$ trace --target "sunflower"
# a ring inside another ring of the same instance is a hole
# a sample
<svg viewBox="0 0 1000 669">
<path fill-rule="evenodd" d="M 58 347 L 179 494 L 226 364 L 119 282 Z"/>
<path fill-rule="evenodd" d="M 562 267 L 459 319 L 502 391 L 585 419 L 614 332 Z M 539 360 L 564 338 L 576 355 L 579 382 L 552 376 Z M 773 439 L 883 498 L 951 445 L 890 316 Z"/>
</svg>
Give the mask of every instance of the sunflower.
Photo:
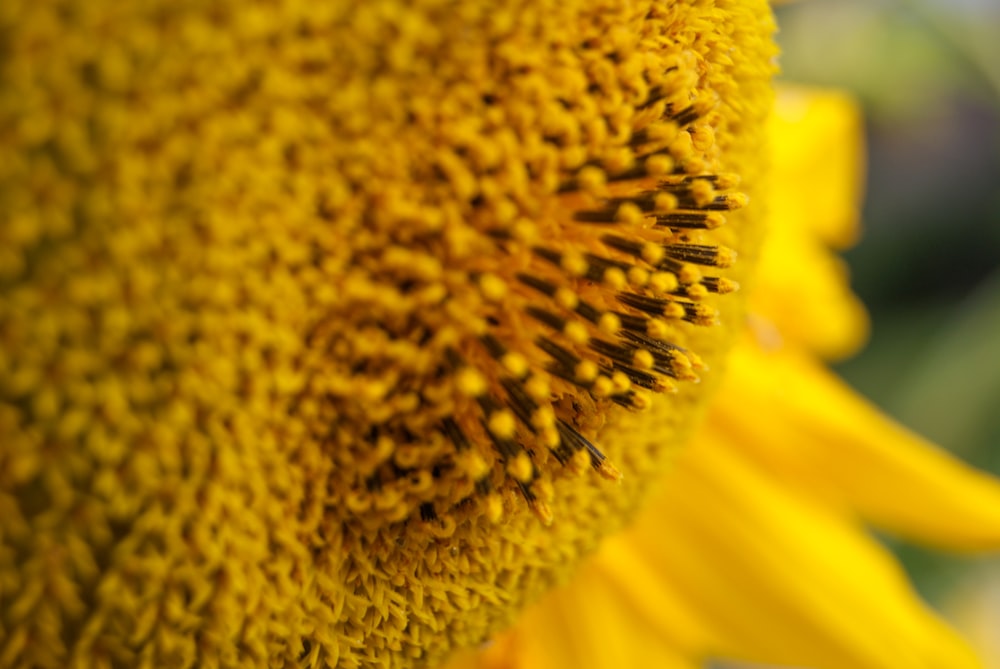
<svg viewBox="0 0 1000 669">
<path fill-rule="evenodd" d="M 970 544 L 995 545 L 997 522 L 978 506 L 999 494 L 984 479 L 973 492 L 956 490 L 970 478 L 932 455 L 893 459 L 895 451 L 810 448 L 793 433 L 740 448 L 678 448 L 701 417 L 746 317 L 745 295 L 773 188 L 765 178 L 774 50 L 766 2 L 397 2 L 61 2 L 8 1 L 0 12 L 0 292 L 0 666 L 432 666 L 499 633 L 622 525 L 665 475 L 661 515 L 694 533 L 665 545 L 641 520 L 582 569 L 645 555 L 654 567 L 675 570 L 691 596 L 637 598 L 676 639 L 664 652 L 680 662 L 710 654 L 782 661 L 834 649 L 863 666 L 888 666 L 847 610 L 802 586 L 823 560 L 851 560 L 841 573 L 869 579 L 839 592 L 850 606 L 880 601 L 924 647 L 896 649 L 895 659 L 949 657 L 950 646 L 916 629 L 907 593 L 853 527 L 853 511 L 893 527 Z M 876 417 L 851 429 L 830 416 L 850 405 L 799 352 L 844 345 L 836 328 L 787 328 L 787 310 L 758 308 L 790 342 L 768 362 L 736 350 L 710 431 L 768 431 L 762 400 L 823 429 L 835 423 L 851 437 L 886 433 Z M 883 493 L 882 484 L 926 484 L 948 499 L 961 522 Z M 761 629 L 714 576 L 744 572 L 750 598 L 784 612 Z M 800 310 L 842 324 L 810 291 L 841 288 L 807 262 Z M 755 552 L 763 535 L 782 545 L 800 581 L 769 551 Z M 785 304 L 763 273 L 756 294 Z M 802 637 L 779 646 L 782 628 L 794 621 Z M 633 536 L 652 543 L 637 553 L 619 548 Z M 789 619 L 791 604 L 814 616 Z"/>
<path fill-rule="evenodd" d="M 1000 534 L 1000 501 L 996 481 L 967 467 L 885 417 L 824 368 L 824 359 L 846 357 L 862 343 L 868 326 L 864 310 L 848 289 L 843 268 L 830 251 L 855 240 L 861 163 L 859 114 L 851 99 L 840 92 L 785 86 L 779 89 L 778 105 L 770 126 L 775 204 L 745 334 L 731 353 L 725 379 L 705 421 L 659 482 L 659 489 L 630 528 L 606 540 L 568 586 L 553 592 L 484 650 L 464 654 L 448 668 L 589 667 L 647 666 L 698 667 L 708 658 L 820 669 L 981 666 L 962 640 L 918 599 L 889 552 L 869 535 L 866 525 L 934 546 L 963 551 L 995 548 Z"/>
</svg>

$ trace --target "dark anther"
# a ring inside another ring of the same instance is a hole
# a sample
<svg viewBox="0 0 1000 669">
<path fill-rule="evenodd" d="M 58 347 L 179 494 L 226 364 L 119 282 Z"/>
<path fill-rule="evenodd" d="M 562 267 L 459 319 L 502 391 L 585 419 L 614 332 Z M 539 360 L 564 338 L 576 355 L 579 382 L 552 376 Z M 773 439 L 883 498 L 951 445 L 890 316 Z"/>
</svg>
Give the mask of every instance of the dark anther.
<svg viewBox="0 0 1000 669">
<path fill-rule="evenodd" d="M 606 459 L 603 453 L 592 443 L 561 418 L 557 424 L 557 429 L 561 438 L 562 442 L 567 444 L 575 451 L 582 449 L 586 449 L 590 456 L 592 466 L 597 470 Z"/>
<path fill-rule="evenodd" d="M 468 449 L 470 445 L 468 440 L 452 417 L 448 417 L 442 420 L 442 431 L 454 445 L 458 451 L 462 451 Z"/>
</svg>

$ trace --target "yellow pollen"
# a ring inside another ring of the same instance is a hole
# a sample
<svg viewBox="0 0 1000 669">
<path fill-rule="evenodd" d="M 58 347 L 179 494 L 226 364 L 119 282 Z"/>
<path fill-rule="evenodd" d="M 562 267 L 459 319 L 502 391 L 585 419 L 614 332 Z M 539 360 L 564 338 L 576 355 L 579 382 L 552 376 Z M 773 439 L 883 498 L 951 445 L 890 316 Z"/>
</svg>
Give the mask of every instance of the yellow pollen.
<svg viewBox="0 0 1000 669">
<path fill-rule="evenodd" d="M 585 450 L 580 450 L 574 453 L 568 464 L 575 472 L 580 473 L 584 472 L 590 468 L 591 462 L 589 453 Z"/>
<path fill-rule="evenodd" d="M 620 267 L 610 267 L 605 270 L 602 277 L 602 282 L 609 288 L 613 290 L 620 290 L 626 287 L 628 283 L 626 274 Z"/>
<path fill-rule="evenodd" d="M 569 275 L 577 277 L 585 275 L 588 269 L 588 265 L 582 254 L 575 252 L 568 252 L 563 255 L 561 262 L 561 266 Z"/>
<path fill-rule="evenodd" d="M 554 519 L 550 506 L 545 502 L 536 499 L 530 502 L 531 509 L 542 524 L 547 527 L 551 525 Z"/>
<path fill-rule="evenodd" d="M 519 379 L 524 377 L 531 368 L 527 360 L 522 354 L 513 351 L 505 353 L 500 364 L 513 376 Z"/>
<path fill-rule="evenodd" d="M 654 208 L 656 213 L 668 213 L 674 210 L 678 207 L 678 201 L 677 196 L 672 193 L 664 192 L 656 193 L 654 200 Z"/>
<path fill-rule="evenodd" d="M 664 252 L 662 246 L 651 242 L 647 242 L 643 245 L 641 253 L 643 260 L 654 266 L 664 258 Z"/>
<path fill-rule="evenodd" d="M 555 300 L 558 305 L 564 309 L 568 310 L 572 310 L 576 308 L 579 302 L 579 296 L 573 291 L 566 288 L 560 288 L 555 295 Z"/>
<path fill-rule="evenodd" d="M 617 315 L 609 312 L 605 312 L 600 317 L 598 323 L 598 327 L 601 332 L 608 335 L 615 335 L 621 330 L 621 320 Z"/>
<path fill-rule="evenodd" d="M 661 313 L 665 318 L 672 319 L 679 319 L 684 317 L 686 313 L 685 309 L 680 303 L 673 302 L 666 305 Z"/>
<path fill-rule="evenodd" d="M 650 279 L 650 287 L 656 293 L 660 294 L 669 293 L 676 290 L 679 286 L 678 277 L 672 273 L 666 272 L 655 272 Z"/>
<path fill-rule="evenodd" d="M 718 315 L 715 310 L 703 305 L 696 304 L 690 307 L 690 308 L 693 313 L 693 322 L 702 326 L 713 325 L 716 323 Z"/>
<path fill-rule="evenodd" d="M 615 221 L 621 223 L 635 225 L 641 223 L 643 216 L 641 209 L 634 202 L 626 202 L 619 206 L 615 214 Z"/>
<path fill-rule="evenodd" d="M 671 330 L 665 321 L 656 318 L 652 318 L 647 321 L 647 334 L 655 340 L 668 340 Z M 683 309 L 681 309 L 681 315 L 683 315 Z"/>
<path fill-rule="evenodd" d="M 505 409 L 501 409 L 490 414 L 488 421 L 488 428 L 492 434 L 498 438 L 509 440 L 515 438 L 516 422 L 514 415 L 509 411 Z"/>
<path fill-rule="evenodd" d="M 481 644 L 567 573 L 612 528 L 620 527 L 698 416 L 709 393 L 691 382 L 704 366 L 694 353 L 667 357 L 674 348 L 702 352 L 714 368 L 741 325 L 742 294 L 728 295 L 752 268 L 762 209 L 744 204 L 766 190 L 762 160 L 774 62 L 769 3 L 596 0 L 452 5 L 435 0 L 235 3 L 90 0 L 5 0 L 0 96 L 0 210 L 10 218 L 0 228 L 0 426 L 4 484 L 0 537 L 13 561 L 0 558 L 5 666 L 73 666 L 75 656 L 147 666 L 435 667 L 460 647 Z"/>
<path fill-rule="evenodd" d="M 727 203 L 730 209 L 734 210 L 746 207 L 749 203 L 749 196 L 741 192 L 735 192 L 727 195 Z"/>
<path fill-rule="evenodd" d="M 681 368 L 679 369 L 675 368 L 675 375 L 678 380 L 687 381 L 697 381 L 699 377 L 689 368 Z"/>
<path fill-rule="evenodd" d="M 531 481 L 533 474 L 533 467 L 530 458 L 527 454 L 522 452 L 517 455 L 508 463 L 507 468 L 508 473 L 517 480 L 523 483 L 527 483 Z"/>
<path fill-rule="evenodd" d="M 459 461 L 464 471 L 474 480 L 479 480 L 489 472 L 489 466 L 485 459 L 479 454 L 475 452 L 469 452 L 459 455 Z"/>
<path fill-rule="evenodd" d="M 683 132 L 670 144 L 670 153 L 677 161 L 682 163 L 695 155 L 695 148 L 693 144 L 692 139 L 689 133 Z"/>
<path fill-rule="evenodd" d="M 562 333 L 571 341 L 577 344 L 584 345 L 589 339 L 589 335 L 585 326 L 580 321 L 568 321 Z"/>
<path fill-rule="evenodd" d="M 612 393 L 616 392 L 614 384 L 611 378 L 602 375 L 595 380 L 591 389 L 591 393 L 598 398 L 608 398 Z"/>
<path fill-rule="evenodd" d="M 740 287 L 738 282 L 722 277 L 717 280 L 716 287 L 717 292 L 721 294 L 725 294 L 737 291 Z"/>
<path fill-rule="evenodd" d="M 650 271 L 638 266 L 631 266 L 627 273 L 627 280 L 630 286 L 640 288 L 644 287 L 649 284 L 650 275 Z"/>
<path fill-rule="evenodd" d="M 669 355 L 675 371 L 686 369 L 691 369 L 692 365 L 691 360 L 683 353 L 679 351 L 674 351 Z"/>
<path fill-rule="evenodd" d="M 603 159 L 603 165 L 606 171 L 613 175 L 623 172 L 631 168 L 634 163 L 634 156 L 632 152 L 625 148 L 617 148 L 608 152 Z"/>
<path fill-rule="evenodd" d="M 621 371 L 615 371 L 611 378 L 615 393 L 618 394 L 624 393 L 630 390 L 632 386 L 630 379 Z"/>
<path fill-rule="evenodd" d="M 487 389 L 487 383 L 485 377 L 476 369 L 469 367 L 464 367 L 455 374 L 455 382 L 457 387 L 462 394 L 471 397 L 478 397 L 484 395 Z"/>
<path fill-rule="evenodd" d="M 723 214 L 716 212 L 710 212 L 705 218 L 705 225 L 706 229 L 711 230 L 716 229 L 725 224 L 725 217 Z"/>
<path fill-rule="evenodd" d="M 539 238 L 539 233 L 537 225 L 528 219 L 519 219 L 512 224 L 510 230 L 513 238 L 527 245 L 531 245 L 537 242 Z"/>
<path fill-rule="evenodd" d="M 607 186 L 606 176 L 603 170 L 595 166 L 589 166 L 582 169 L 577 176 L 577 180 L 583 190 L 595 197 L 601 197 L 605 195 Z"/>
<path fill-rule="evenodd" d="M 697 180 L 691 184 L 690 190 L 696 204 L 700 207 L 706 206 L 713 201 L 715 194 L 715 190 L 711 182 L 704 180 Z"/>
<path fill-rule="evenodd" d="M 729 248 L 721 246 L 717 248 L 716 264 L 720 267 L 725 268 L 731 267 L 736 261 L 737 255 L 736 251 Z"/>
<path fill-rule="evenodd" d="M 503 501 L 499 494 L 493 493 L 488 495 L 486 501 L 486 518 L 492 523 L 497 523 L 503 518 Z"/>
<path fill-rule="evenodd" d="M 655 362 L 654 357 L 650 351 L 643 349 L 637 349 L 633 355 L 633 364 L 637 369 L 644 370 L 653 369 Z"/>
<path fill-rule="evenodd" d="M 692 351 L 686 351 L 685 356 L 689 361 L 692 367 L 696 369 L 707 370 L 708 368 L 707 364 L 704 361 L 698 354 Z"/>
<path fill-rule="evenodd" d="M 727 173 L 717 175 L 715 183 L 715 187 L 720 190 L 730 190 L 739 186 L 741 180 L 739 174 Z"/>
<path fill-rule="evenodd" d="M 646 132 L 651 142 L 659 144 L 669 144 L 677 135 L 679 131 L 679 127 L 675 123 L 669 122 L 658 122 L 652 124 L 646 128 Z"/>
<path fill-rule="evenodd" d="M 506 282 L 495 274 L 489 273 L 481 276 L 479 280 L 479 285 L 484 297 L 491 301 L 497 302 L 501 300 L 506 296 L 507 290 L 507 286 Z"/>
<path fill-rule="evenodd" d="M 646 159 L 645 164 L 645 168 L 647 173 L 652 176 L 658 176 L 667 174 L 674 168 L 674 162 L 669 156 L 662 154 L 656 154 Z"/>
<path fill-rule="evenodd" d="M 599 371 L 597 364 L 591 360 L 583 360 L 582 362 L 578 363 L 574 371 L 574 376 L 580 383 L 589 383 L 593 381 L 597 378 Z"/>
<path fill-rule="evenodd" d="M 550 384 L 545 378 L 537 374 L 533 374 L 525 383 L 525 390 L 531 398 L 537 402 L 543 402 L 548 401 L 551 394 Z"/>
<path fill-rule="evenodd" d="M 599 464 L 598 469 L 600 475 L 604 478 L 613 482 L 620 482 L 623 478 L 623 474 L 612 464 L 606 460 L 604 460 Z"/>
<path fill-rule="evenodd" d="M 634 393 L 633 404 L 638 411 L 647 411 L 653 403 L 648 393 L 640 390 L 635 390 Z"/>
<path fill-rule="evenodd" d="M 669 379 L 662 377 L 657 377 L 654 382 L 653 389 L 654 390 L 659 393 L 672 393 L 677 391 L 677 386 Z M 697 376 L 693 378 L 686 378 L 683 380 L 696 380 Z"/>
<path fill-rule="evenodd" d="M 545 430 L 551 428 L 555 425 L 555 413 L 551 406 L 545 406 L 536 410 L 531 417 L 531 422 L 534 427 L 540 430 Z"/>
<path fill-rule="evenodd" d="M 687 294 L 690 298 L 695 299 L 701 299 L 707 296 L 709 292 L 705 286 L 701 284 L 695 284 L 687 288 Z"/>
<path fill-rule="evenodd" d="M 696 283 L 702 280 L 703 276 L 701 272 L 697 267 L 690 265 L 685 265 L 680 271 L 677 276 L 677 277 L 681 284 L 691 284 Z"/>
<path fill-rule="evenodd" d="M 546 427 L 539 430 L 539 439 L 541 444 L 546 448 L 553 449 L 559 445 L 561 440 L 558 431 L 555 427 Z"/>
</svg>

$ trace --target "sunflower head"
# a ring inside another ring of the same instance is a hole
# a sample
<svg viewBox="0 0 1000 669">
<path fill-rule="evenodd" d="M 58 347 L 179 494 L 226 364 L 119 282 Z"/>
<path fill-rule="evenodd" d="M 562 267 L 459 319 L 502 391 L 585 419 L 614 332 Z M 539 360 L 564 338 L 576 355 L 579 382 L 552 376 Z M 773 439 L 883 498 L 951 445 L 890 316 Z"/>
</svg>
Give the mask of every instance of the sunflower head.
<svg viewBox="0 0 1000 669">
<path fill-rule="evenodd" d="M 510 2 L 453 4 L 430 1 L 308 4 L 209 3 L 13 2 L 2 15 L 1 148 L 14 158 L 0 166 L 3 244 L 0 250 L 0 423 L 9 439 L 1 455 L 0 594 L 22 603 L 4 613 L 4 627 L 22 635 L 3 648 L 25 664 L 58 664 L 64 657 L 98 655 L 115 664 L 188 662 L 209 657 L 234 665 L 278 658 L 314 666 L 427 663 L 488 637 L 620 523 L 694 417 L 740 312 L 734 291 L 754 252 L 759 207 L 742 208 L 761 189 L 759 157 L 772 68 L 771 19 L 765 2 Z"/>
</svg>

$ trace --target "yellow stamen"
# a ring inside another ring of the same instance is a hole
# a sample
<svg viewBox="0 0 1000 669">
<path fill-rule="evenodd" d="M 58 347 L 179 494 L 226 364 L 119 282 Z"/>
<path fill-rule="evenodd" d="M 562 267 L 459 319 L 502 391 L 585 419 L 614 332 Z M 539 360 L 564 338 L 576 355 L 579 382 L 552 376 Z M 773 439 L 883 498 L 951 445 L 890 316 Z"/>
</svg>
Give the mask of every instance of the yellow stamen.
<svg viewBox="0 0 1000 669">
<path fill-rule="evenodd" d="M 720 242 L 753 259 L 757 229 L 754 209 L 739 210 L 760 186 L 760 129 L 769 104 L 773 49 L 768 4 L 597 0 L 446 7 L 429 0 L 310 5 L 283 0 L 245 7 L 152 0 L 124 10 L 113 0 L 9 1 L 0 76 L 0 206 L 10 220 L 0 227 L 0 428 L 3 438 L 1 537 L 17 560 L 0 564 L 12 611 L 2 626 L 24 642 L 3 645 L 2 665 L 69 666 L 77 655 L 126 664 L 432 666 L 458 645 L 478 644 L 552 583 L 602 536 L 620 525 L 708 393 L 690 383 L 673 384 L 663 351 L 673 346 L 721 357 L 741 312 L 737 295 L 719 297 L 748 270 Z M 677 416 L 668 431 L 654 434 L 631 414 L 660 401 Z"/>
</svg>

